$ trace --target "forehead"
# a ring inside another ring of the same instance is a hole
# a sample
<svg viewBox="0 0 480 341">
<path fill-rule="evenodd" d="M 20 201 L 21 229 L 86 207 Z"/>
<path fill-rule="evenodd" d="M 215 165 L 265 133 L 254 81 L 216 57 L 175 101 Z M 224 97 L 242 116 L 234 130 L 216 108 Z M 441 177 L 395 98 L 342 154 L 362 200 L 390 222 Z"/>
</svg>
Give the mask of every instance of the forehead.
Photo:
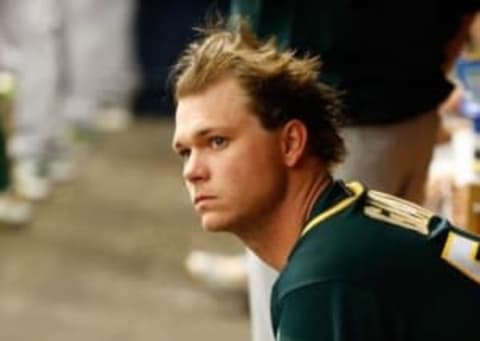
<svg viewBox="0 0 480 341">
<path fill-rule="evenodd" d="M 187 138 L 199 133 L 201 131 L 210 130 L 220 127 L 240 128 L 246 126 L 259 119 L 249 110 L 247 95 L 238 82 L 232 77 L 220 80 L 203 91 L 186 96 L 179 99 L 175 119 L 175 129 L 174 142 Z"/>
</svg>

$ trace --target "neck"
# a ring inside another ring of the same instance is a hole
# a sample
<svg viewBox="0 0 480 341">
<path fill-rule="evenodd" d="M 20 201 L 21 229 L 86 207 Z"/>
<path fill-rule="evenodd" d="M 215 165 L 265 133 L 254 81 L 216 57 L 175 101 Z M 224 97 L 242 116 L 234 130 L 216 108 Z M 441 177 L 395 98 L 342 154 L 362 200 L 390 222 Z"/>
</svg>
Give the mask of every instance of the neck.
<svg viewBox="0 0 480 341">
<path fill-rule="evenodd" d="M 306 222 L 316 200 L 332 180 L 330 175 L 324 167 L 313 173 L 308 178 L 301 174 L 290 179 L 289 186 L 283 200 L 279 203 L 277 208 L 257 225 L 253 229 L 249 229 L 250 233 L 239 236 L 249 248 L 268 264 L 278 271 L 280 271 L 285 267 L 289 255 L 300 236 Z"/>
</svg>

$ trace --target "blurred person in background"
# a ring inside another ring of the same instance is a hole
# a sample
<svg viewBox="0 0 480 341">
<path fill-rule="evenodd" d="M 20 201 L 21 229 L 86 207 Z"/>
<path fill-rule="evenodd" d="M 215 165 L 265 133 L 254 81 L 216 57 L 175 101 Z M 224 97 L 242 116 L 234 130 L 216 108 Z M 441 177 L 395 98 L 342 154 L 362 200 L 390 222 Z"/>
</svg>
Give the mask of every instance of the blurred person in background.
<svg viewBox="0 0 480 341">
<path fill-rule="evenodd" d="M 465 44 L 459 57 L 456 61 L 450 75 L 456 86 L 455 90 L 449 97 L 447 101 L 442 105 L 441 110 L 446 113 L 459 113 L 469 117 L 477 116 L 480 111 L 480 12 L 477 11 L 471 24 Z"/>
<path fill-rule="evenodd" d="M 8 134 L 10 130 L 11 119 L 13 104 L 15 93 L 15 81 L 11 72 L 4 70 L 0 72 L 0 227 L 15 227 L 23 225 L 29 222 L 32 218 L 32 208 L 30 202 L 19 196 L 16 192 L 12 185 L 11 170 L 11 163 L 7 153 L 7 148 Z M 0 47 L 0 65 L 3 65 L 2 50 Z"/>
<path fill-rule="evenodd" d="M 480 6 L 472 1 L 462 1 L 447 5 L 435 0 L 422 3 L 408 1 L 394 6 L 380 1 L 349 1 L 345 2 L 325 1 L 252 1 L 240 0 L 232 2 L 233 15 L 241 14 L 249 17 L 257 33 L 264 37 L 275 36 L 281 46 L 323 57 L 321 80 L 342 92 L 349 114 L 349 125 L 341 131 L 349 153 L 346 159 L 333 174 L 343 179 L 359 179 L 371 187 L 419 203 L 423 201 L 425 183 L 439 124 L 437 107 L 453 89 L 444 75 L 456 59 L 474 10 Z M 242 262 L 236 257 L 238 266 L 247 265 L 253 336 L 254 341 L 274 340 L 269 325 L 269 300 L 271 287 L 278 274 L 247 251 L 247 260 Z M 223 279 L 221 274 L 239 274 L 240 270 L 223 270 L 234 262 L 219 255 L 196 251 L 187 260 L 187 269 L 194 276 L 208 282 L 213 276 L 228 284 L 229 279 Z M 212 265 L 218 266 L 214 271 Z"/>
<path fill-rule="evenodd" d="M 50 194 L 53 183 L 71 181 L 75 171 L 72 132 L 80 130 L 94 131 L 101 128 L 118 129 L 128 122 L 127 102 L 134 83 L 134 69 L 132 59 L 131 27 L 134 13 L 133 0 L 88 1 L 32 0 L 19 1 L 13 0 L 0 0 L 1 40 L 8 42 L 5 54 L 9 56 L 7 68 L 11 71 L 18 84 L 14 103 L 12 133 L 7 145 L 13 164 L 13 180 L 16 191 L 27 199 L 34 200 L 44 199 Z"/>
<path fill-rule="evenodd" d="M 132 96 L 137 83 L 137 66 L 134 54 L 134 21 L 136 13 L 136 2 L 132 0 L 106 0 L 102 1 L 88 0 L 81 1 L 67 0 L 58 2 L 62 15 L 62 24 L 60 32 L 62 80 L 65 116 L 77 125 L 84 126 L 103 131 L 117 131 L 126 129 L 131 119 L 130 107 Z"/>
<path fill-rule="evenodd" d="M 0 225 L 8 227 L 22 225 L 29 222 L 32 217 L 32 211 L 31 204 L 26 200 L 18 195 L 14 188 L 12 178 L 11 161 L 8 155 L 7 149 L 8 135 L 11 134 L 12 112 L 14 105 L 14 98 L 16 94 L 16 80 L 12 71 L 13 60 L 15 59 L 15 51 L 11 48 L 9 39 L 6 34 L 2 34 L 7 28 L 5 22 L 0 19 Z M 0 9 L 2 8 L 0 2 Z"/>
<path fill-rule="evenodd" d="M 135 26 L 137 59 L 139 64 L 139 87 L 134 99 L 134 111 L 138 116 L 155 117 L 173 117 L 174 108 L 168 87 L 168 76 L 171 68 L 185 44 L 192 40 L 194 33 L 190 28 L 199 26 L 204 20 L 206 13 L 217 11 L 224 14 L 228 11 L 229 0 L 199 0 L 195 1 L 185 0 L 138 0 L 138 11 Z"/>
<path fill-rule="evenodd" d="M 8 143 L 13 165 L 13 177 L 16 190 L 24 197 L 33 200 L 43 199 L 50 193 L 50 182 L 47 176 L 47 167 L 61 159 L 58 153 L 63 153 L 63 147 L 57 137 L 58 128 L 65 125 L 59 104 L 58 87 L 59 76 L 57 43 L 56 34 L 60 24 L 59 17 L 59 11 L 55 0 L 28 0 L 24 1 L 6 0 L 0 0 L 0 19 L 3 24 L 1 33 L 9 43 L 10 64 L 8 68 L 13 72 L 17 85 L 13 114 L 12 134 Z"/>
</svg>

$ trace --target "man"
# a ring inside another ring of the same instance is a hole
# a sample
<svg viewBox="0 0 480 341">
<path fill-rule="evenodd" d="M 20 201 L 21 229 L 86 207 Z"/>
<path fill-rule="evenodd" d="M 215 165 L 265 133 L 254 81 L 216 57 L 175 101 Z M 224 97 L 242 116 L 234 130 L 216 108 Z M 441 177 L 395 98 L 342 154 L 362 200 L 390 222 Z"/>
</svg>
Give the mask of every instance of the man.
<svg viewBox="0 0 480 341">
<path fill-rule="evenodd" d="M 341 132 L 348 154 L 346 160 L 335 169 L 334 175 L 344 179 L 358 179 L 368 186 L 420 204 L 424 201 L 424 188 L 439 125 L 439 116 L 436 109 L 453 87 L 445 76 L 445 69 L 455 59 L 463 42 L 473 11 L 480 8 L 479 1 L 463 0 L 448 2 L 437 0 L 389 2 L 378 0 L 349 0 L 345 1 L 329 0 L 314 1 L 308 0 L 231 0 L 233 14 L 249 17 L 258 35 L 268 37 L 274 35 L 281 46 L 322 56 L 323 65 L 320 79 L 342 92 L 344 104 L 348 107 L 349 123 Z M 276 277 L 272 272 L 248 252 L 247 265 L 249 287 L 250 309 L 252 320 L 252 341 L 274 340 L 270 330 L 264 328 L 269 294 Z M 411 136 L 422 136 L 413 140 Z"/>
<path fill-rule="evenodd" d="M 334 91 L 318 82 L 319 59 L 298 57 L 291 51 L 280 52 L 273 43 L 259 41 L 244 25 L 237 30 L 217 28 L 209 29 L 185 51 L 176 67 L 175 92 L 178 103 L 173 148 L 183 159 L 183 177 L 204 229 L 210 231 L 228 231 L 235 234 L 266 263 L 281 272 L 272 294 L 272 321 L 277 340 L 477 340 L 475 323 L 480 311 L 480 263 L 477 259 L 480 239 L 462 232 L 443 219 L 416 205 L 389 195 L 367 189 L 358 182 L 346 184 L 331 178 L 332 168 L 344 158 L 345 148 L 337 129 L 343 117 L 343 109 Z"/>
</svg>

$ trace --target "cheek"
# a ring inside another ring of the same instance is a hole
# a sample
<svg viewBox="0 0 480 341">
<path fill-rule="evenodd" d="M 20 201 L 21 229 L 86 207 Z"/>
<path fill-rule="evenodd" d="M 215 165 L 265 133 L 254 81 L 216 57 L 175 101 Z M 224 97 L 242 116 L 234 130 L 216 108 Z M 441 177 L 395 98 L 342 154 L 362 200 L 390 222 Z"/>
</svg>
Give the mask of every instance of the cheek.
<svg viewBox="0 0 480 341">
<path fill-rule="evenodd" d="M 238 158 L 241 162 L 229 163 L 228 174 L 231 174 L 232 187 L 236 189 L 238 195 L 245 198 L 250 201 L 254 201 L 263 200 L 273 195 L 277 192 L 282 190 L 282 183 L 284 183 L 284 170 L 279 156 L 272 151 L 268 154 L 263 149 L 261 154 L 258 150 L 251 149 Z"/>
<path fill-rule="evenodd" d="M 286 186 L 285 173 L 279 160 L 266 153 L 261 154 L 255 151 L 240 152 L 238 151 L 222 158 L 222 162 L 212 164 L 212 174 L 213 186 L 221 196 L 221 200 L 216 208 L 202 215 L 202 226 L 207 230 L 212 231 L 244 225 L 269 213 L 274 205 L 282 198 Z"/>
<path fill-rule="evenodd" d="M 234 184 L 244 185 L 244 182 L 252 181 L 256 186 L 261 178 L 267 178 L 273 175 L 280 170 L 280 165 L 274 155 L 269 154 L 264 151 L 261 153 L 252 146 L 251 148 L 247 148 L 234 154 L 228 156 L 228 160 L 224 163 L 224 167 L 222 167 L 222 171 L 224 179 L 228 177 Z M 246 187 L 245 190 L 250 188 Z"/>
<path fill-rule="evenodd" d="M 283 172 L 283 164 L 280 151 L 275 148 L 276 146 L 269 142 L 268 147 L 262 148 L 264 147 L 256 148 L 254 145 L 245 156 L 245 160 L 249 160 L 245 162 L 246 172 L 253 174 L 260 178 L 274 177 Z"/>
</svg>

